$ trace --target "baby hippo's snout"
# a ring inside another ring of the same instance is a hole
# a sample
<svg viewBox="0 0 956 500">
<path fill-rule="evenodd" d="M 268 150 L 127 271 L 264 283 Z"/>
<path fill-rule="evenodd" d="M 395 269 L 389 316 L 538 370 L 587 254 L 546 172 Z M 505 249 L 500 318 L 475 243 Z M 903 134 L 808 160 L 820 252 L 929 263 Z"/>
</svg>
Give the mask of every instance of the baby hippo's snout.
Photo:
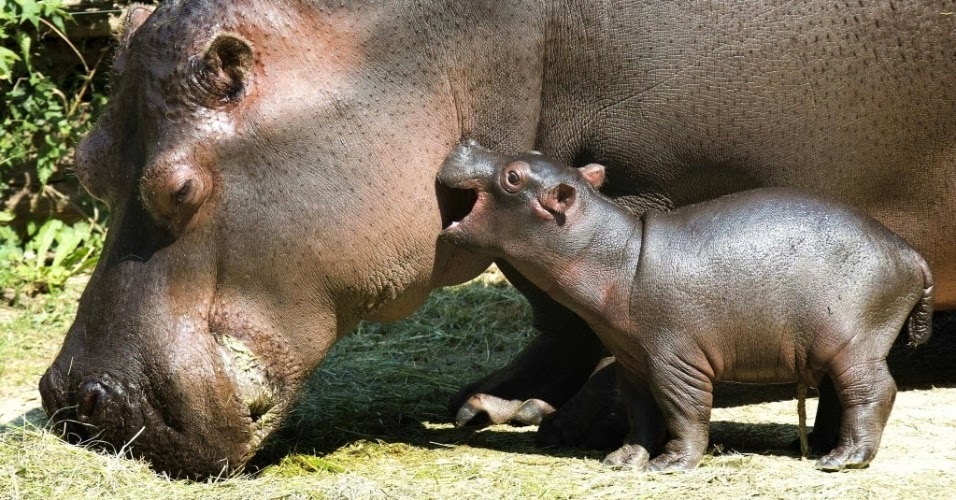
<svg viewBox="0 0 956 500">
<path fill-rule="evenodd" d="M 439 182 L 449 187 L 457 189 L 468 189 L 485 188 L 484 184 L 478 181 L 494 174 L 497 163 L 502 159 L 501 155 L 485 148 L 474 141 L 467 141 L 460 144 L 446 157 L 438 178 Z"/>
</svg>

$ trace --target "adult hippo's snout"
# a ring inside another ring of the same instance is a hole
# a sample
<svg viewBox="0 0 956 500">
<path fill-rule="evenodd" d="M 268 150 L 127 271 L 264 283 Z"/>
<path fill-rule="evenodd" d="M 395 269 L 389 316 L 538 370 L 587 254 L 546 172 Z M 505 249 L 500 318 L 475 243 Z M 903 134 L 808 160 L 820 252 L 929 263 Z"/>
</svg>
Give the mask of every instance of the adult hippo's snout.
<svg viewBox="0 0 956 500">
<path fill-rule="evenodd" d="M 102 440 L 111 443 L 115 442 L 130 441 L 137 431 L 127 439 L 123 436 L 127 429 L 145 429 L 145 420 L 140 398 L 130 398 L 130 394 L 135 394 L 142 389 L 128 387 L 107 373 L 92 374 L 74 378 L 72 373 L 66 373 L 55 363 L 47 371 L 40 381 L 40 389 L 44 409 L 67 440 L 73 443 L 83 443 L 95 440 Z M 109 439 L 113 436 L 119 436 L 119 439 Z"/>
<path fill-rule="evenodd" d="M 79 320 L 71 330 L 61 353 L 39 382 L 43 405 L 54 427 L 71 443 L 88 444 L 108 451 L 147 459 L 156 469 L 174 476 L 202 477 L 227 473 L 243 465 L 255 452 L 278 420 L 275 415 L 283 412 L 292 395 L 284 392 L 278 382 L 277 368 L 261 361 L 253 350 L 267 348 L 256 344 L 256 331 L 239 325 L 234 334 L 216 333 L 211 328 L 194 328 L 181 320 L 159 337 L 169 341 L 165 349 L 140 344 L 131 351 L 125 335 L 97 335 L 99 339 L 120 339 L 114 346 L 93 352 L 82 342 L 93 337 L 85 331 L 86 327 Z"/>
<path fill-rule="evenodd" d="M 77 315 L 58 356 L 39 383 L 44 407 L 54 427 L 68 440 L 148 460 L 154 468 L 175 477 L 200 477 L 220 475 L 239 468 L 252 456 L 286 410 L 302 373 L 282 338 L 273 334 L 275 327 L 253 300 L 237 298 L 228 285 L 215 286 L 210 270 L 211 252 L 195 248 L 202 235 L 200 231 L 173 239 L 158 226 L 143 205 L 134 201 L 114 209 L 113 225 L 102 257 L 81 299 Z"/>
</svg>

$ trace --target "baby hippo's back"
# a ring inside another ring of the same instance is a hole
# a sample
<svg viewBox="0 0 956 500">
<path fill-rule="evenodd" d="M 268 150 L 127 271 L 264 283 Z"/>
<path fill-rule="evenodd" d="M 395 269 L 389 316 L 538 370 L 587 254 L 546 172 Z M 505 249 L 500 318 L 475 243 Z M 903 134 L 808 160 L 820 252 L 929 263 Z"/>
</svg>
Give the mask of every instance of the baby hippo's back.
<svg viewBox="0 0 956 500">
<path fill-rule="evenodd" d="M 703 366 L 715 379 L 760 383 L 802 381 L 813 385 L 833 359 L 850 344 L 869 343 L 873 361 L 882 360 L 925 290 L 922 260 L 906 242 L 866 214 L 850 206 L 792 189 L 772 188 L 739 193 L 665 213 L 652 213 L 644 217 L 644 237 L 630 305 L 634 325 L 641 337 L 658 339 L 644 347 L 652 360 L 656 350 L 680 351 Z"/>
</svg>

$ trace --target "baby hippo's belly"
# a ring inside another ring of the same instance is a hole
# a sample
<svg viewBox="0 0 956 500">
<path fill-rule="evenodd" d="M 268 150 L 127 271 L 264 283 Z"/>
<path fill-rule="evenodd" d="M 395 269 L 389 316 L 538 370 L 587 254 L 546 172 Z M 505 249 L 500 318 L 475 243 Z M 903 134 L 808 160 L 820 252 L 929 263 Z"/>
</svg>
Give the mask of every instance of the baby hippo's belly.
<svg viewBox="0 0 956 500">
<path fill-rule="evenodd" d="M 741 332 L 740 337 L 726 342 L 708 342 L 697 345 L 704 359 L 700 361 L 712 370 L 712 379 L 720 381 L 763 384 L 788 383 L 808 378 L 815 378 L 807 372 L 805 356 L 798 359 L 796 355 L 793 340 L 795 336 L 791 333 L 776 335 L 772 332 Z"/>
<path fill-rule="evenodd" d="M 631 341 L 640 344 L 654 364 L 684 363 L 716 380 L 750 383 L 779 383 L 799 381 L 815 385 L 831 362 L 850 343 L 867 343 L 874 360 L 885 356 L 922 290 L 922 277 L 908 245 L 887 229 L 853 208 L 782 189 L 769 189 L 743 193 L 646 218 L 642 250 L 631 298 L 631 314 L 635 327 Z"/>
</svg>

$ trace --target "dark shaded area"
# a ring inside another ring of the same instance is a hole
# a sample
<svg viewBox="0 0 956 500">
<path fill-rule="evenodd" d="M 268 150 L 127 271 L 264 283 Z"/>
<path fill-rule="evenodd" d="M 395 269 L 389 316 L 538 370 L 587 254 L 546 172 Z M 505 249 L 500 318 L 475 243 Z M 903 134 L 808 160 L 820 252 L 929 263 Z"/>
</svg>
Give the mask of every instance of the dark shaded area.
<svg viewBox="0 0 956 500">
<path fill-rule="evenodd" d="M 796 458 L 801 457 L 798 443 L 799 433 L 798 425 L 792 424 L 766 423 L 745 423 L 721 421 L 711 423 L 709 451 L 716 455 L 726 452 L 759 454 L 763 455 L 786 456 Z"/>
<path fill-rule="evenodd" d="M 29 424 L 41 427 L 48 423 L 48 419 L 42 408 L 34 408 L 5 424 L 0 424 L 0 436 L 9 432 L 16 432 L 21 430 L 24 424 Z"/>
</svg>

